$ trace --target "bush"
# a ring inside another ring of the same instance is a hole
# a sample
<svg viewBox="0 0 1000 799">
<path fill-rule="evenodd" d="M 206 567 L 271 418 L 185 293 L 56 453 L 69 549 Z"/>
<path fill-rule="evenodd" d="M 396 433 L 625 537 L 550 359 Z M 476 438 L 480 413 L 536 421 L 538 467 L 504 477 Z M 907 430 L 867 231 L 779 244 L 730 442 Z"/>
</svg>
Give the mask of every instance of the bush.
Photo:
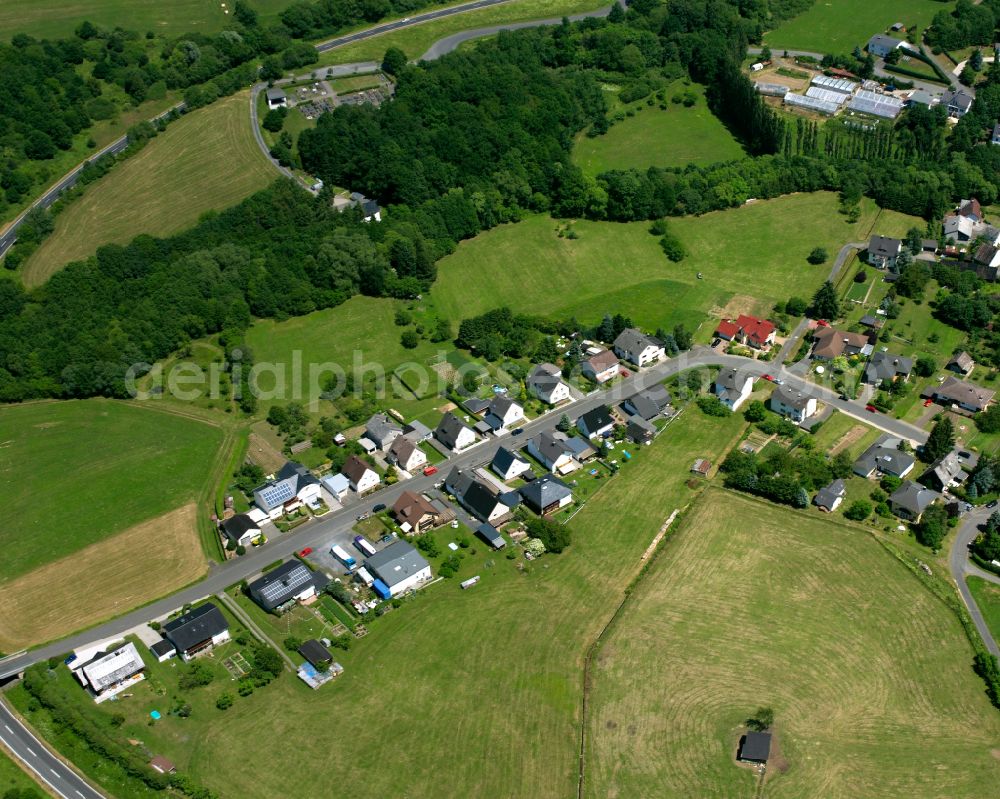
<svg viewBox="0 0 1000 799">
<path fill-rule="evenodd" d="M 206 663 L 199 661 L 195 661 L 188 666 L 182 673 L 178 681 L 179 687 L 183 690 L 189 690 L 193 688 L 208 685 L 214 680 L 214 674 L 212 670 Z"/>
<path fill-rule="evenodd" d="M 548 518 L 531 518 L 525 524 L 525 528 L 530 536 L 541 540 L 549 552 L 560 553 L 571 544 L 571 534 L 569 529 L 564 525 Z"/>
<path fill-rule="evenodd" d="M 221 710 L 225 710 L 232 706 L 234 700 L 231 694 L 225 693 L 218 697 L 216 703 L 216 707 Z"/>
<path fill-rule="evenodd" d="M 731 409 L 724 405 L 718 397 L 714 395 L 707 395 L 698 398 L 696 401 L 699 408 L 702 412 L 709 416 L 720 417 L 725 417 L 732 414 Z"/>
<path fill-rule="evenodd" d="M 870 502 L 863 500 L 858 500 L 854 502 L 845 510 L 844 515 L 848 519 L 860 522 L 865 520 L 871 515 L 873 508 Z"/>
<path fill-rule="evenodd" d="M 817 247 L 812 250 L 807 258 L 807 260 L 810 264 L 817 265 L 824 263 L 828 260 L 828 253 L 823 247 Z"/>
</svg>

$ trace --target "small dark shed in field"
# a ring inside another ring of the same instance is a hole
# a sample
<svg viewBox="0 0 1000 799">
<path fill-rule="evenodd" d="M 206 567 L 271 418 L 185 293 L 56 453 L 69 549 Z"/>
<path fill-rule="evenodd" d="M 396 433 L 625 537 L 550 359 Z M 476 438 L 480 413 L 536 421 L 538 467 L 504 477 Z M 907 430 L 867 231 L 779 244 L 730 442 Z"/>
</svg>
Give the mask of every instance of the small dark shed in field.
<svg viewBox="0 0 1000 799">
<path fill-rule="evenodd" d="M 750 731 L 741 738 L 737 757 L 740 761 L 759 763 L 763 764 L 767 762 L 770 753 L 771 741 L 771 733 Z"/>
</svg>

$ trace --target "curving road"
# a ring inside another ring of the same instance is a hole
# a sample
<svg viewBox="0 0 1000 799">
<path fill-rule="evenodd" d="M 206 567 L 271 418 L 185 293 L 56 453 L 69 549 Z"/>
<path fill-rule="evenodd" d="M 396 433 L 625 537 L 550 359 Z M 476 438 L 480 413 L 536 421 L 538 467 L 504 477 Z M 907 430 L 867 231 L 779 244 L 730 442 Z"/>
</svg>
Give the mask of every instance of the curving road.
<svg viewBox="0 0 1000 799">
<path fill-rule="evenodd" d="M 968 575 L 980 576 L 992 582 L 1000 583 L 1000 577 L 983 571 L 970 562 L 968 550 L 969 546 L 979 533 L 979 527 L 986 522 L 992 512 L 990 508 L 980 507 L 966 515 L 952 544 L 949 555 L 949 566 L 952 578 L 987 648 L 994 655 L 1000 658 L 1000 649 L 972 595 L 966 581 Z"/>
</svg>

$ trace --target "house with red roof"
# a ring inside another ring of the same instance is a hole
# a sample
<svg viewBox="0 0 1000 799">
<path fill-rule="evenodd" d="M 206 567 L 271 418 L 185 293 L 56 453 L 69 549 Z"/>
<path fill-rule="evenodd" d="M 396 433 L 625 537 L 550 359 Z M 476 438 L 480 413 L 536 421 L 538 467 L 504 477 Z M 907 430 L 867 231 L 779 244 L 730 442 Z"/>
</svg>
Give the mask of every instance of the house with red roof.
<svg viewBox="0 0 1000 799">
<path fill-rule="evenodd" d="M 735 320 L 722 320 L 716 328 L 715 335 L 720 338 L 728 341 L 732 341 L 749 346 L 755 349 L 766 350 L 774 343 L 776 330 L 775 325 L 769 321 L 742 314 Z"/>
</svg>

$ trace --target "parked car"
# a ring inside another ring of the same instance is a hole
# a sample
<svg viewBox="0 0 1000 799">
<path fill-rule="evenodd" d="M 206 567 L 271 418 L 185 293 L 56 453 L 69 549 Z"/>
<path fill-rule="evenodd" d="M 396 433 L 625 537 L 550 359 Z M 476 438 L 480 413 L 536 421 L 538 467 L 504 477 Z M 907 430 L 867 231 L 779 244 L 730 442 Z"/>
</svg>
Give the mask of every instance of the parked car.
<svg viewBox="0 0 1000 799">
<path fill-rule="evenodd" d="M 513 436 L 517 436 L 521 435 L 524 431 L 523 428 L 516 428 L 511 430 L 511 435 Z"/>
<path fill-rule="evenodd" d="M 307 546 L 298 553 L 300 557 L 305 557 L 309 555 L 313 552 L 313 548 Z"/>
<path fill-rule="evenodd" d="M 427 465 L 423 470 L 423 474 L 426 476 L 430 476 L 436 474 L 438 471 L 437 467 L 432 465 Z"/>
<path fill-rule="evenodd" d="M 932 403 L 933 405 L 933 398 L 928 398 L 923 402 L 924 407 L 929 407 Z"/>
<path fill-rule="evenodd" d="M 872 413 L 877 413 L 877 408 L 873 405 L 869 404 L 865 406 L 865 410 Z"/>
<path fill-rule="evenodd" d="M 766 380 L 772 382 L 776 382 L 776 378 L 773 375 L 769 374 L 765 374 L 761 377 Z"/>
<path fill-rule="evenodd" d="M 829 323 L 827 321 L 823 320 L 817 320 L 816 325 L 817 323 L 817 326 L 825 327 L 829 327 Z"/>
<path fill-rule="evenodd" d="M 364 520 L 368 518 L 370 514 L 367 512 L 363 512 L 356 517 L 356 521 L 360 521 Z"/>
<path fill-rule="evenodd" d="M 387 544 L 394 540 L 394 536 L 391 534 L 385 534 L 380 540 L 381 543 Z"/>
<path fill-rule="evenodd" d="M 386 504 L 382 503 L 377 503 L 372 509 L 372 513 L 377 513 L 386 510 Z"/>
<path fill-rule="evenodd" d="M 990 509 L 996 508 L 998 504 L 998 500 L 992 500 L 991 502 L 987 503 L 986 507 Z"/>
</svg>

